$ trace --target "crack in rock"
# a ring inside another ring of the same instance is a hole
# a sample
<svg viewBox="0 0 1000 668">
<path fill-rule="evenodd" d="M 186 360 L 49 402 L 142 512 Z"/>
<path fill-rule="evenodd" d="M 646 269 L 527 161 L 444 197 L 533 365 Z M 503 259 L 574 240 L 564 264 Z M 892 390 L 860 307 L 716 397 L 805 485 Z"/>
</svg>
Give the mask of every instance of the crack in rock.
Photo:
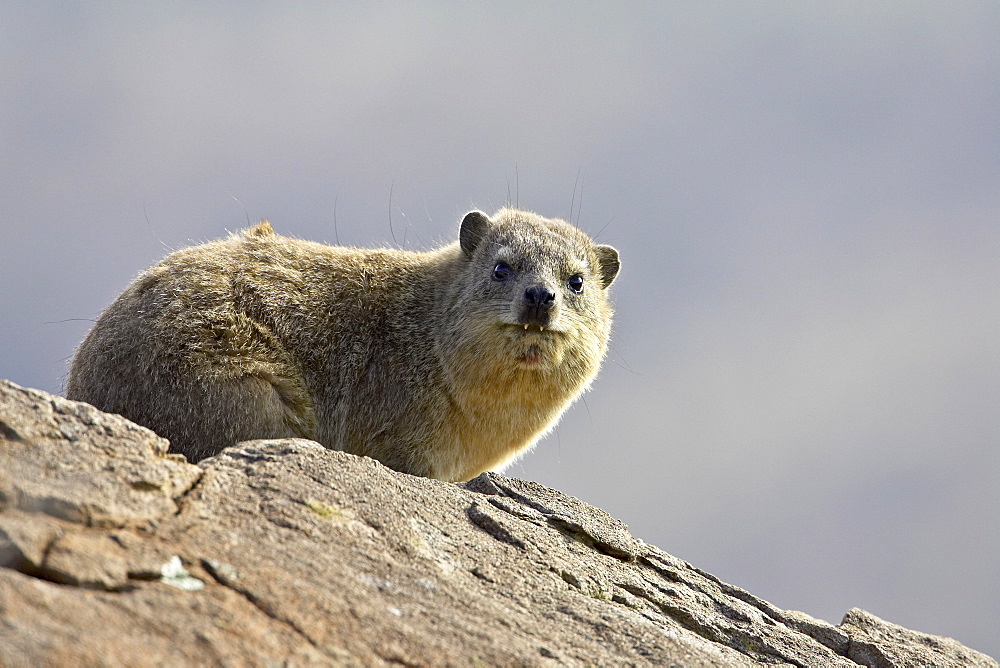
<svg viewBox="0 0 1000 668">
<path fill-rule="evenodd" d="M 508 526 L 496 513 L 481 505 L 476 501 L 466 509 L 466 515 L 472 523 L 499 541 L 509 544 L 522 550 L 526 549 L 525 543 L 511 532 Z"/>
<path fill-rule="evenodd" d="M 303 629 L 298 626 L 294 621 L 278 614 L 272 607 L 253 592 L 239 583 L 239 574 L 232 566 L 215 560 L 202 558 L 199 562 L 218 584 L 240 595 L 264 615 L 273 620 L 285 625 L 306 641 L 317 650 L 323 652 L 323 648 Z"/>
</svg>

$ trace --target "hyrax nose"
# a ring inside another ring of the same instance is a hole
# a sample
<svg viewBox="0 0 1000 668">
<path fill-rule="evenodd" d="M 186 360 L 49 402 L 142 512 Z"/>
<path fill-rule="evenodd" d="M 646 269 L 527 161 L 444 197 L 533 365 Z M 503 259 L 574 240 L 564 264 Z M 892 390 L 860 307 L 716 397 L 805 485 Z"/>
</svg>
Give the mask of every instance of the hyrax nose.
<svg viewBox="0 0 1000 668">
<path fill-rule="evenodd" d="M 542 284 L 535 284 L 525 289 L 521 320 L 523 324 L 537 326 L 541 328 L 548 326 L 550 310 L 555 301 L 555 294 Z"/>
</svg>

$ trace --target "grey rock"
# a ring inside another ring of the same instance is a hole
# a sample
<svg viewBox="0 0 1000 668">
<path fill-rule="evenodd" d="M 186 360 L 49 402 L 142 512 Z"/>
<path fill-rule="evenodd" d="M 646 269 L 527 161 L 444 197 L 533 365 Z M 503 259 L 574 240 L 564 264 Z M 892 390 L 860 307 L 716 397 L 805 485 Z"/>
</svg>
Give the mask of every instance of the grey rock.
<svg viewBox="0 0 1000 668">
<path fill-rule="evenodd" d="M 846 613 L 840 626 L 849 635 L 848 657 L 860 664 L 880 668 L 904 666 L 910 667 L 931 666 L 961 666 L 971 668 L 996 666 L 997 662 L 982 654 L 971 650 L 952 639 L 913 631 L 885 621 L 863 610 L 855 608 Z"/>
<path fill-rule="evenodd" d="M 105 414 L 90 406 L 0 381 L 0 436 L 5 446 L 0 452 L 0 468 L 5 474 L 0 483 L 0 506 L 35 512 L 87 526 L 114 526 L 135 521 L 172 515 L 178 511 L 174 500 L 191 487 L 201 475 L 201 469 L 167 454 L 168 442 L 147 429 L 116 416 Z"/>
<path fill-rule="evenodd" d="M 463 485 L 398 474 L 370 459 L 327 450 L 310 441 L 291 439 L 240 443 L 195 466 L 167 454 L 167 443 L 147 430 L 83 405 L 0 381 L 0 665 L 78 664 L 509 665 L 857 666 L 956 665 L 997 666 L 996 662 L 951 640 L 909 631 L 853 609 L 839 627 L 774 606 L 631 536 L 623 523 L 579 500 L 533 483 L 487 473 Z"/>
</svg>

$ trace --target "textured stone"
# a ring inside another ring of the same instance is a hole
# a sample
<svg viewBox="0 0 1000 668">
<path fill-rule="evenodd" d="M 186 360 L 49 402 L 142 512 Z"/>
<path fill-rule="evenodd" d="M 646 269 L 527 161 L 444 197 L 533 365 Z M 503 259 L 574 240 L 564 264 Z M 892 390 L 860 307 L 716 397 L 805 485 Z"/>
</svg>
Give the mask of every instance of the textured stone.
<svg viewBox="0 0 1000 668">
<path fill-rule="evenodd" d="M 521 665 L 857 666 L 952 665 L 997 666 L 996 662 L 951 640 L 914 633 L 853 609 L 839 627 L 774 606 L 629 535 L 626 525 L 581 501 L 533 483 L 488 473 L 462 485 L 399 474 L 370 459 L 327 450 L 312 442 L 292 439 L 241 443 L 194 467 L 166 454 L 166 443 L 147 430 L 73 402 L 0 382 L 0 664 L 13 666 L 78 664 Z"/>
<path fill-rule="evenodd" d="M 178 511 L 174 499 L 191 487 L 201 474 L 201 469 L 166 454 L 169 443 L 149 430 L 116 416 L 106 414 L 86 405 L 0 381 L 0 437 L 5 445 L 0 451 L 0 469 L 5 473 L 0 485 L 0 508 L 12 507 L 90 526 L 114 526 L 135 521 L 172 515 Z"/>
<path fill-rule="evenodd" d="M 987 668 L 997 666 L 997 661 L 969 649 L 952 639 L 913 631 L 885 621 L 863 610 L 855 608 L 847 612 L 840 626 L 849 636 L 848 657 L 860 664 L 877 668 L 935 666 L 959 666 L 971 668 Z"/>
</svg>

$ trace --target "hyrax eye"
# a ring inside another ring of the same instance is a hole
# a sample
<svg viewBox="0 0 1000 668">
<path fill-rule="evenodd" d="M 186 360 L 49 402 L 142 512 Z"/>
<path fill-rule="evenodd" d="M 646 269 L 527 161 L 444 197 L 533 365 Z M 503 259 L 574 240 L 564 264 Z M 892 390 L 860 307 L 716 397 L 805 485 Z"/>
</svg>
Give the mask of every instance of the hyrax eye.
<svg viewBox="0 0 1000 668">
<path fill-rule="evenodd" d="M 584 281 L 583 277 L 579 274 L 575 274 L 569 278 L 567 284 L 571 291 L 578 294 L 583 292 L 584 285 Z"/>
<path fill-rule="evenodd" d="M 500 261 L 495 265 L 492 276 L 495 281 L 507 281 L 514 277 L 514 271 L 507 263 Z"/>
</svg>

